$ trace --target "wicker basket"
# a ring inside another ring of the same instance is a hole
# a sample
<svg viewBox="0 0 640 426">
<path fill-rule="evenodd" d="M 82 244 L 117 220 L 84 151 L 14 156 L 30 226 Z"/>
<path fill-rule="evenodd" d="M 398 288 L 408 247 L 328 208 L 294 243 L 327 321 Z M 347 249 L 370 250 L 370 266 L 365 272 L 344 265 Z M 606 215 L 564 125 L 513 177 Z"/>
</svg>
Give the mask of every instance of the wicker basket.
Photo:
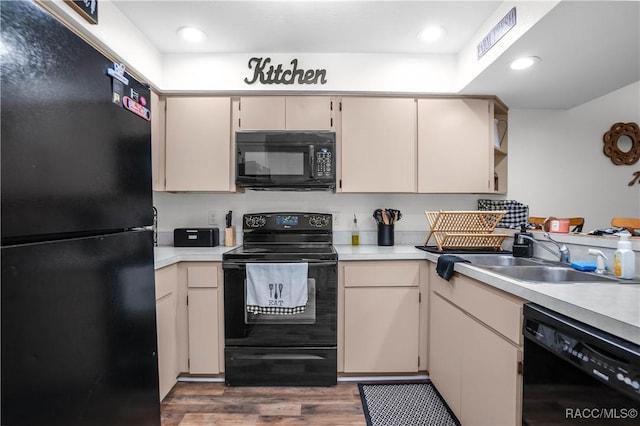
<svg viewBox="0 0 640 426">
<path fill-rule="evenodd" d="M 431 229 L 425 241 L 426 246 L 432 235 L 440 252 L 445 248 L 476 248 L 500 250 L 502 242 L 506 238 L 507 234 L 493 234 L 495 228 L 507 211 L 425 211 Z"/>
</svg>

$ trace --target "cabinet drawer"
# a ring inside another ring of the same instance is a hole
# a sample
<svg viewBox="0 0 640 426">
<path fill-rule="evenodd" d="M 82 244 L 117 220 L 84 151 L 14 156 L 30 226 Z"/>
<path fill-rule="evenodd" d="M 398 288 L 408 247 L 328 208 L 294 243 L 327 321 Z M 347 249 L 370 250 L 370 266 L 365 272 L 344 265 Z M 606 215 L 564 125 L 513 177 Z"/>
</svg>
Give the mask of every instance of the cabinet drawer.
<svg viewBox="0 0 640 426">
<path fill-rule="evenodd" d="M 472 279 L 456 273 L 449 282 L 438 276 L 435 270 L 435 264 L 430 267 L 432 290 L 480 321 L 518 345 L 523 345 L 522 326 L 522 320 L 524 300 L 511 295 Z"/>
<path fill-rule="evenodd" d="M 211 288 L 218 287 L 218 266 L 191 266 L 187 268 L 187 286 L 190 288 L 200 288 L 204 287 Z"/>
<path fill-rule="evenodd" d="M 417 287 L 419 284 L 419 262 L 403 261 L 365 262 L 344 263 L 344 277 L 345 287 Z"/>
</svg>

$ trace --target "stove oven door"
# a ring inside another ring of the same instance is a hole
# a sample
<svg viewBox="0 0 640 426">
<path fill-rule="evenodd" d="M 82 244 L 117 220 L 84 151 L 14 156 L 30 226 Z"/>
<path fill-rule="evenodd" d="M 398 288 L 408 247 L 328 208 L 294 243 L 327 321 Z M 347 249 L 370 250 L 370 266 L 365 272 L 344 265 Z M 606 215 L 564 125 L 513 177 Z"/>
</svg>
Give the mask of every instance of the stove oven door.
<svg viewBox="0 0 640 426">
<path fill-rule="evenodd" d="M 222 263 L 224 268 L 225 330 L 225 384 L 232 386 L 331 386 L 337 384 L 337 345 L 336 322 L 337 300 L 337 262 L 308 262 L 308 279 L 309 299 L 304 313 L 290 315 L 252 314 L 246 310 L 246 269 L 244 264 L 226 261 Z"/>
<path fill-rule="evenodd" d="M 337 296 L 337 265 L 336 261 L 308 262 L 308 287 L 309 293 L 308 302 L 303 313 L 286 315 L 264 314 L 255 314 L 248 312 L 246 305 L 246 262 L 224 261 L 224 274 L 225 343 L 226 347 L 334 347 L 337 341 L 336 326 Z"/>
</svg>

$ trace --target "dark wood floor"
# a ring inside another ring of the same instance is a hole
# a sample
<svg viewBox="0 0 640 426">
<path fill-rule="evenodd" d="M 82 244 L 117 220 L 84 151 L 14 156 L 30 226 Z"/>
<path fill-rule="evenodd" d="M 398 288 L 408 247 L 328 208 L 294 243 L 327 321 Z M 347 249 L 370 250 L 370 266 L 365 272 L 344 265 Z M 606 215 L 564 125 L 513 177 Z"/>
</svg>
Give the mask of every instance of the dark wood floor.
<svg viewBox="0 0 640 426">
<path fill-rule="evenodd" d="M 244 425 L 357 425 L 362 426 L 366 425 L 358 389 L 357 383 L 340 383 L 334 387 L 227 387 L 222 383 L 205 383 L 179 382 L 162 402 L 162 426 Z"/>
</svg>

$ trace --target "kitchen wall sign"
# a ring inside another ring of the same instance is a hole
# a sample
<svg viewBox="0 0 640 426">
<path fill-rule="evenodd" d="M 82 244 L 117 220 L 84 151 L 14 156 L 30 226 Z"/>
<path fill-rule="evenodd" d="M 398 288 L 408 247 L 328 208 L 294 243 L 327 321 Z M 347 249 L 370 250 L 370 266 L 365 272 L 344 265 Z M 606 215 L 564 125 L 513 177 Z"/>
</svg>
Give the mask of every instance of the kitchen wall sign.
<svg viewBox="0 0 640 426">
<path fill-rule="evenodd" d="M 81 16 L 91 24 L 98 24 L 98 0 L 65 0 L 65 2 L 72 8 Z"/>
<path fill-rule="evenodd" d="M 634 165 L 640 158 L 640 129 L 638 124 L 632 122 L 628 123 L 623 123 L 619 122 L 612 125 L 611 129 L 603 135 L 604 146 L 603 151 L 606 156 L 610 158 L 613 163 L 617 165 Z"/>
<path fill-rule="evenodd" d="M 290 63 L 290 69 L 283 69 L 283 64 L 274 65 L 270 65 L 271 61 L 270 57 L 263 58 L 253 57 L 248 61 L 248 68 L 254 72 L 251 78 L 245 78 L 244 82 L 249 85 L 258 83 L 263 84 L 281 84 L 290 85 L 295 83 L 302 84 L 327 84 L 326 69 L 308 69 L 298 68 L 298 59 L 293 59 Z"/>
</svg>

